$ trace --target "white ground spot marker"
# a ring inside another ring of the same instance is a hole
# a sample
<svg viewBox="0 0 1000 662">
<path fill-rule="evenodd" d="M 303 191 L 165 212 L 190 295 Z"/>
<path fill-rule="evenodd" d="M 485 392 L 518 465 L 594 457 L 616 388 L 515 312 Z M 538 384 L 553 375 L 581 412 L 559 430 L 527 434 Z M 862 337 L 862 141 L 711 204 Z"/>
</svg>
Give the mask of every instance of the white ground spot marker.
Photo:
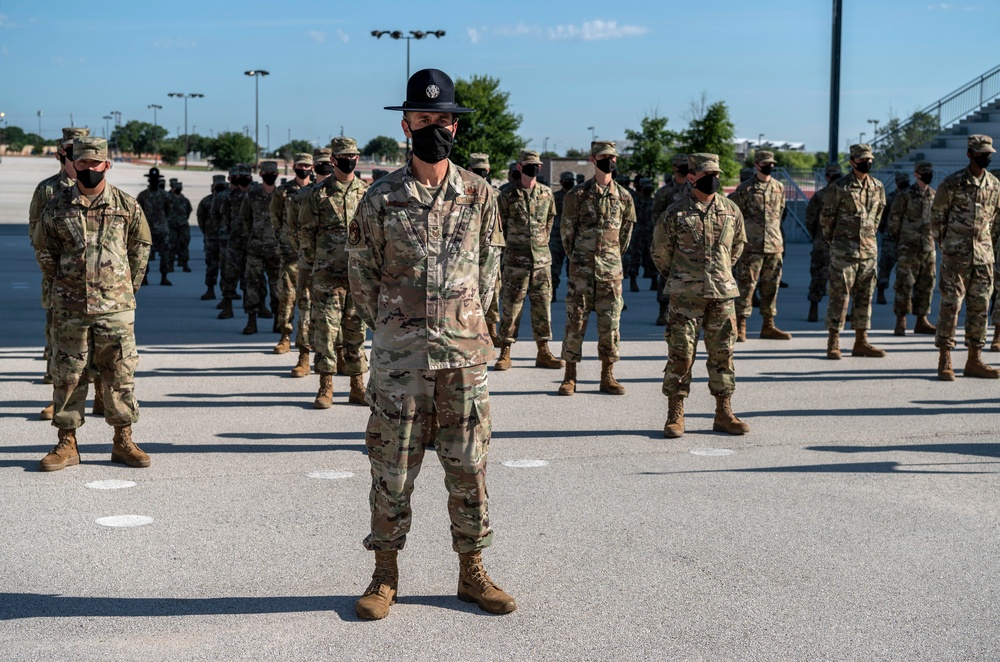
<svg viewBox="0 0 1000 662">
<path fill-rule="evenodd" d="M 333 480 L 350 478 L 354 476 L 353 472 L 346 471 L 324 470 L 322 471 L 317 471 L 307 474 L 307 477 L 319 479 L 329 479 Z"/>
<path fill-rule="evenodd" d="M 136 482 L 125 480 L 111 479 L 109 480 L 104 480 L 91 482 L 86 484 L 85 487 L 97 490 L 110 490 L 128 488 L 136 486 Z"/>
<path fill-rule="evenodd" d="M 703 456 L 726 456 L 735 454 L 736 451 L 730 449 L 708 448 L 701 448 L 697 449 L 690 450 L 691 454 Z"/>
<path fill-rule="evenodd" d="M 511 460 L 503 461 L 501 465 L 513 468 L 537 468 L 549 465 L 549 462 L 545 460 L 533 459 L 522 459 L 518 460 Z"/>
<path fill-rule="evenodd" d="M 110 527 L 136 527 L 146 525 L 153 522 L 153 518 L 147 516 L 135 515 L 121 515 L 117 516 L 110 516 L 99 518 L 94 521 L 100 525 Z"/>
</svg>

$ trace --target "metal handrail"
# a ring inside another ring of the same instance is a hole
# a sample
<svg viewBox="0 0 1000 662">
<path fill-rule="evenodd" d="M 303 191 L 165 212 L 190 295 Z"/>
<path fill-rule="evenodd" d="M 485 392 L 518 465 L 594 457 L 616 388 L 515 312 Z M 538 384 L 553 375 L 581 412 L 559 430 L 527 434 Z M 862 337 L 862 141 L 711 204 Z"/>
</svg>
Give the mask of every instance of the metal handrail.
<svg viewBox="0 0 1000 662">
<path fill-rule="evenodd" d="M 788 204 L 789 201 L 796 202 L 808 203 L 809 198 L 802 190 L 789 171 L 785 168 L 777 168 L 771 173 L 783 184 L 785 189 L 786 207 L 788 214 L 808 237 L 810 236 L 803 219 L 800 218 L 794 207 Z"/>
</svg>

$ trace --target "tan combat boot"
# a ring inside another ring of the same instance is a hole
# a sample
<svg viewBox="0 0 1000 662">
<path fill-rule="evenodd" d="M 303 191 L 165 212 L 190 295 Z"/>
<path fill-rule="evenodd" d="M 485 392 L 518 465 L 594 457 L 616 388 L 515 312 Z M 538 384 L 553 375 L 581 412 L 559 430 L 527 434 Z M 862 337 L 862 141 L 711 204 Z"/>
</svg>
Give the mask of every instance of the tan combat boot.
<svg viewBox="0 0 1000 662">
<path fill-rule="evenodd" d="M 918 315 L 916 321 L 914 329 L 914 334 L 919 334 L 934 335 L 936 332 L 936 326 L 930 323 L 926 315 Z M 1000 346 L 999 348 L 995 351 L 1000 351 Z"/>
<path fill-rule="evenodd" d="M 284 354 L 289 352 L 291 347 L 290 342 L 290 334 L 286 333 L 282 333 L 280 337 L 279 341 L 273 349 L 273 354 Z"/>
<path fill-rule="evenodd" d="M 488 324 L 488 330 L 492 343 L 495 348 L 499 348 L 503 345 L 498 334 L 497 329 L 495 324 Z"/>
<path fill-rule="evenodd" d="M 613 374 L 613 363 L 605 359 L 602 359 L 602 365 L 601 380 L 599 390 L 602 392 L 615 395 L 622 395 L 626 392 L 624 386 L 617 382 Z"/>
<path fill-rule="evenodd" d="M 385 618 L 388 614 L 391 606 L 396 603 L 398 579 L 397 551 L 375 551 L 376 565 L 371 582 L 365 592 L 356 602 L 356 613 L 360 618 L 372 620 Z"/>
<path fill-rule="evenodd" d="M 1000 352 L 1000 326 L 995 328 L 994 337 L 990 346 L 990 352 Z"/>
<path fill-rule="evenodd" d="M 39 414 L 39 420 L 52 420 L 54 417 L 54 402 L 50 402 Z"/>
<path fill-rule="evenodd" d="M 51 452 L 46 455 L 40 462 L 39 467 L 39 471 L 53 471 L 60 470 L 68 466 L 72 466 L 80 464 L 80 460 L 75 433 L 75 429 L 58 429 L 58 442 Z"/>
<path fill-rule="evenodd" d="M 94 401 L 92 409 L 92 416 L 104 416 L 105 412 L 105 406 L 103 384 L 100 378 L 96 377 L 93 382 L 94 390 Z"/>
<path fill-rule="evenodd" d="M 951 356 L 951 350 L 947 347 L 943 347 L 939 349 L 938 378 L 941 381 L 955 381 L 955 374 L 952 367 Z"/>
<path fill-rule="evenodd" d="M 365 387 L 363 375 L 350 375 L 350 382 L 349 403 L 363 405 L 367 404 L 365 398 Z"/>
<path fill-rule="evenodd" d="M 983 363 L 981 353 L 981 348 L 977 347 L 969 347 L 968 352 L 968 358 L 963 373 L 963 377 L 970 377 L 990 379 L 996 379 L 1000 378 L 1000 371 Z"/>
<path fill-rule="evenodd" d="M 746 318 L 741 316 L 737 316 L 737 333 L 736 342 L 746 342 Z"/>
<path fill-rule="evenodd" d="M 317 396 L 314 401 L 314 408 L 319 409 L 328 409 L 332 406 L 333 388 L 333 373 L 328 373 L 320 372 L 320 384 Z"/>
<path fill-rule="evenodd" d="M 564 367 L 564 362 L 553 355 L 548 347 L 547 341 L 542 340 L 536 342 L 538 350 L 536 357 L 535 367 L 550 369 L 560 369 Z"/>
<path fill-rule="evenodd" d="M 500 355 L 494 367 L 494 371 L 505 371 L 511 369 L 511 359 L 510 355 L 511 345 L 504 343 L 501 349 Z"/>
<path fill-rule="evenodd" d="M 248 320 L 246 325 L 242 331 L 243 335 L 252 335 L 258 333 L 257 324 L 257 313 L 248 313 Z"/>
<path fill-rule="evenodd" d="M 765 339 L 790 340 L 792 338 L 792 334 L 783 331 L 775 326 L 773 317 L 764 315 L 762 328 L 760 334 L 760 338 Z M 742 332 L 745 339 L 745 319 Z"/>
<path fill-rule="evenodd" d="M 839 331 L 835 329 L 830 329 L 829 333 L 827 349 L 827 359 L 840 360 L 842 356 L 839 346 Z"/>
<path fill-rule="evenodd" d="M 731 408 L 731 395 L 716 395 L 717 406 L 715 417 L 713 424 L 713 431 L 722 432 L 733 435 L 742 435 L 748 433 L 750 429 L 748 424 L 736 417 Z"/>
<path fill-rule="evenodd" d="M 574 394 L 575 390 L 577 375 L 577 364 L 574 362 L 566 362 L 564 378 L 558 390 L 558 395 L 566 396 L 570 396 Z"/>
<path fill-rule="evenodd" d="M 685 430 L 684 425 L 684 398 L 680 395 L 668 397 L 668 417 L 663 432 L 665 438 L 677 438 L 682 436 Z"/>
<path fill-rule="evenodd" d="M 347 376 L 346 367 L 346 362 L 344 352 L 344 348 L 342 345 L 335 348 L 336 364 L 336 374 L 343 376 Z"/>
<path fill-rule="evenodd" d="M 135 468 L 143 468 L 148 467 L 152 464 L 149 456 L 138 447 L 132 440 L 132 436 L 131 425 L 115 426 L 113 445 L 111 456 L 111 462 L 121 464 Z"/>
<path fill-rule="evenodd" d="M 464 602 L 476 602 L 482 610 L 494 614 L 507 614 L 516 610 L 516 604 L 514 599 L 500 588 L 488 575 L 483 565 L 481 552 L 459 553 L 460 570 L 457 593 L 457 597 Z"/>
<path fill-rule="evenodd" d="M 864 357 L 881 358 L 885 356 L 886 352 L 873 346 L 868 342 L 867 331 L 859 329 L 855 331 L 855 342 L 852 351 L 852 356 L 859 357 Z"/>
<path fill-rule="evenodd" d="M 896 322 L 894 330 L 894 335 L 899 336 L 905 336 L 906 328 L 906 315 L 896 315 Z"/>
<path fill-rule="evenodd" d="M 300 349 L 297 364 L 291 371 L 291 376 L 298 378 L 306 377 L 310 374 L 309 355 L 309 350 Z"/>
</svg>

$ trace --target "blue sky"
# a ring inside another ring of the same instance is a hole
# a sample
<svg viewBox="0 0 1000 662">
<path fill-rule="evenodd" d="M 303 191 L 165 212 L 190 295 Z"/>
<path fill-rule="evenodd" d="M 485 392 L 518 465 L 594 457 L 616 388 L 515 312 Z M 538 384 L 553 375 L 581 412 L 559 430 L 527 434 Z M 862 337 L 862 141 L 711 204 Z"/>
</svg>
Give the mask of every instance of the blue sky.
<svg viewBox="0 0 1000 662">
<path fill-rule="evenodd" d="M 246 69 L 267 69 L 271 75 L 260 81 L 260 141 L 274 148 L 291 137 L 325 141 L 342 130 L 362 143 L 379 134 L 401 138 L 398 114 L 380 108 L 402 102 L 405 92 L 406 42 L 370 37 L 371 30 L 446 30 L 446 36 L 411 43 L 411 69 L 442 68 L 454 78 L 483 74 L 499 78 L 523 124 L 520 133 L 537 150 L 545 145 L 559 152 L 589 144 L 592 125 L 598 138 L 619 139 L 647 114 L 667 115 L 670 128 L 683 129 L 693 99 L 726 100 L 740 137 L 805 142 L 810 151 L 827 150 L 831 0 L 779 0 L 696 2 L 514 2 L 510 3 L 357 1 L 239 2 L 173 0 L 160 3 L 110 1 L 88 5 L 60 0 L 0 0 L 0 108 L 10 124 L 37 131 L 37 110 L 42 110 L 42 135 L 52 138 L 73 119 L 102 133 L 108 111 L 121 110 L 124 119 L 153 120 L 148 104 L 159 104 L 158 121 L 172 133 L 183 129 L 183 101 L 166 96 L 168 92 L 201 93 L 206 97 L 189 101 L 189 126 L 201 134 L 254 126 L 254 81 L 242 74 Z M 872 130 L 866 120 L 908 115 L 996 65 L 995 32 L 1000 23 L 1000 1 L 939 2 L 909 0 L 844 0 L 840 144 Z"/>
</svg>

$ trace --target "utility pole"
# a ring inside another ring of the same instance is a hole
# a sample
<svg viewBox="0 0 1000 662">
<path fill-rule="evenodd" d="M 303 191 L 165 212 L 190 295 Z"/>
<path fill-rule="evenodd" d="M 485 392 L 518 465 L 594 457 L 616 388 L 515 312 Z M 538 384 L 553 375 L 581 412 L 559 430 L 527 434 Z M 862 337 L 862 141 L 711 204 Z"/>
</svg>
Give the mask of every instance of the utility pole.
<svg viewBox="0 0 1000 662">
<path fill-rule="evenodd" d="M 156 129 L 158 128 L 157 123 L 157 111 L 163 107 L 157 104 L 151 104 L 146 107 L 153 110 L 154 117 L 153 134 L 155 138 L 154 155 L 154 166 L 158 165 L 159 139 Z"/>
<path fill-rule="evenodd" d="M 188 170 L 188 154 L 190 150 L 188 130 L 188 99 L 193 98 L 203 98 L 205 94 L 195 93 L 168 93 L 168 97 L 182 98 L 184 101 L 184 124 L 185 146 L 184 170 Z"/>
<path fill-rule="evenodd" d="M 265 70 L 249 70 L 244 72 L 246 76 L 253 77 L 255 80 L 255 161 L 254 167 L 256 168 L 260 160 L 259 125 L 259 81 L 261 77 L 268 76 L 269 72 Z"/>
<path fill-rule="evenodd" d="M 839 160 L 838 155 L 838 148 L 840 80 L 840 67 L 842 20 L 842 0 L 833 0 L 831 66 L 830 89 L 829 145 L 828 164 L 837 164 Z"/>
</svg>

